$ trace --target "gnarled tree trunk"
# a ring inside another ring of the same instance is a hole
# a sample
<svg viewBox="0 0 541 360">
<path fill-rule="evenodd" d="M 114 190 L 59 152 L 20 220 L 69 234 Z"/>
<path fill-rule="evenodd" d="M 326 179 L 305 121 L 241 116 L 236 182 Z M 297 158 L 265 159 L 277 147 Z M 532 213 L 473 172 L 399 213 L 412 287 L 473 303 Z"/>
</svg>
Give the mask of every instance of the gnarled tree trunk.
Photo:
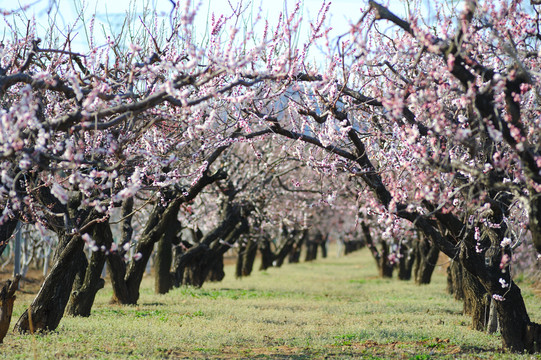
<svg viewBox="0 0 541 360">
<path fill-rule="evenodd" d="M 384 241 L 381 242 L 381 253 L 377 248 L 374 243 L 368 226 L 363 222 L 361 222 L 361 225 L 365 241 L 373 256 L 376 262 L 379 272 L 380 276 L 386 278 L 392 278 L 394 268 L 394 264 L 391 263 L 389 257 L 389 248 L 388 244 Z"/>
<path fill-rule="evenodd" d="M 0 343 L 2 343 L 4 338 L 8 332 L 11 320 L 13 310 L 14 302 L 16 298 L 15 293 L 18 288 L 20 277 L 18 274 L 13 281 L 9 280 L 5 283 L 0 291 Z"/>
<path fill-rule="evenodd" d="M 158 242 L 157 247 L 154 266 L 155 270 L 155 292 L 158 294 L 166 294 L 172 287 L 174 282 L 172 273 L 171 272 L 171 268 L 173 256 L 173 245 L 179 244 L 180 239 L 177 235 L 181 228 L 180 222 L 176 219 L 174 219 L 169 227 L 167 227 L 162 237 Z"/>
<path fill-rule="evenodd" d="M 256 242 L 252 239 L 248 237 L 247 242 L 240 246 L 240 247 L 236 265 L 236 277 L 238 278 L 248 276 L 250 275 L 253 269 L 253 265 L 256 257 L 258 248 Z"/>
<path fill-rule="evenodd" d="M 80 283 L 76 282 L 78 286 L 73 288 L 66 310 L 66 314 L 86 317 L 90 316 L 91 311 L 97 292 L 104 287 L 105 281 L 101 276 L 106 259 L 106 255 L 104 249 L 110 249 L 113 241 L 113 236 L 110 227 L 109 222 L 105 221 L 94 226 L 92 234 L 92 238 L 98 247 L 98 251 L 93 251 L 90 260 L 84 270 L 84 275 Z M 86 257 L 83 259 L 86 261 Z"/>
<path fill-rule="evenodd" d="M 221 223 L 212 231 L 206 235 L 198 245 L 193 247 L 184 253 L 179 260 L 175 272 L 177 275 L 182 274 L 182 284 L 199 287 L 203 285 L 204 281 L 221 281 L 225 275 L 223 268 L 223 256 L 238 239 L 243 234 L 249 230 L 247 218 L 252 209 L 250 205 L 233 203 L 226 203 Z"/>
<path fill-rule="evenodd" d="M 0 225 L 0 257 L 7 246 L 9 240 L 16 228 L 17 227 L 18 219 L 14 217 L 11 217 L 7 219 Z"/>
<path fill-rule="evenodd" d="M 415 261 L 414 270 L 415 282 L 420 285 L 425 284 L 429 284 L 438 259 L 440 253 L 439 248 L 435 245 L 430 243 L 426 237 L 421 234 L 418 240 L 415 245 Z"/>
<path fill-rule="evenodd" d="M 38 331 L 51 331 L 56 329 L 62 317 L 69 298 L 80 260 L 80 255 L 83 251 L 84 246 L 84 242 L 79 235 L 74 235 L 63 233 L 59 238 L 59 248 L 57 252 L 56 260 L 49 274 L 45 279 L 37 295 L 30 306 L 32 323 L 31 325 L 28 309 L 22 314 L 15 326 L 15 330 L 19 332 Z"/>
<path fill-rule="evenodd" d="M 413 265 L 415 261 L 415 257 L 414 250 L 404 244 L 400 244 L 400 254 L 401 256 L 398 261 L 398 278 L 405 281 L 410 280 L 412 276 Z"/>
<path fill-rule="evenodd" d="M 261 261 L 260 270 L 265 270 L 270 267 L 272 267 L 275 260 L 275 255 L 271 247 L 272 245 L 270 240 L 266 234 L 260 240 L 258 246 L 259 250 L 261 254 Z"/>
</svg>

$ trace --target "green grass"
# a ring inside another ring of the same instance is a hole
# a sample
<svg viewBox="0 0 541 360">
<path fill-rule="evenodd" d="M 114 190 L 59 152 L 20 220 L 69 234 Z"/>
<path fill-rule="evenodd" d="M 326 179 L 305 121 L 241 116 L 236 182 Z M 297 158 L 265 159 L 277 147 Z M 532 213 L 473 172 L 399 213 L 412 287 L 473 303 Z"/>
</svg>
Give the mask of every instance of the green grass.
<svg viewBox="0 0 541 360">
<path fill-rule="evenodd" d="M 226 267 L 226 278 L 221 283 L 207 283 L 201 289 L 178 288 L 165 295 L 153 295 L 153 278 L 144 279 L 139 306 L 110 305 L 111 292 L 110 285 L 100 291 L 90 318 L 65 317 L 56 332 L 36 336 L 8 333 L 0 350 L 5 359 L 57 359 L 72 358 L 95 359 L 172 359 L 176 358 L 319 359 L 329 358 L 350 359 L 451 359 L 460 358 L 501 359 L 532 358 L 527 355 L 508 354 L 501 351 L 501 337 L 469 330 L 470 319 L 461 314 L 462 305 L 445 293 L 446 280 L 442 269 L 437 269 L 431 285 L 417 286 L 412 283 L 377 278 L 376 265 L 365 250 L 340 258 L 333 257 L 311 263 L 285 265 L 279 269 L 270 269 L 240 280 L 233 278 L 233 267 Z M 525 287 L 523 291 L 532 320 L 540 321 L 539 297 Z M 32 299 L 32 295 L 21 294 L 16 302 L 13 324 Z"/>
</svg>

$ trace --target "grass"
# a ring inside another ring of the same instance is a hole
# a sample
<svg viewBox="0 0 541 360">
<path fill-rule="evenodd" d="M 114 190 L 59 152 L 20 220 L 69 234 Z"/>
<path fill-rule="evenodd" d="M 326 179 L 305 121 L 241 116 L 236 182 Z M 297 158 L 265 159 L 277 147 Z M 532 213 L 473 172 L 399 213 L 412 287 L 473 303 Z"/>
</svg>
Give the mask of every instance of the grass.
<svg viewBox="0 0 541 360">
<path fill-rule="evenodd" d="M 93 359 L 167 359 L 172 358 L 321 359 L 327 358 L 350 359 L 454 359 L 458 358 L 503 359 L 532 358 L 528 355 L 507 354 L 501 351 L 500 336 L 485 334 L 469 329 L 470 319 L 461 314 L 462 305 L 445 293 L 445 273 L 438 266 L 432 284 L 419 287 L 412 283 L 378 278 L 374 262 L 366 250 L 339 258 L 333 257 L 310 263 L 286 265 L 279 269 L 270 269 L 240 280 L 233 278 L 234 267 L 226 267 L 226 278 L 221 283 L 207 283 L 201 289 L 178 288 L 165 295 L 153 295 L 153 278 L 144 279 L 139 306 L 110 306 L 111 290 L 109 286 L 99 292 L 91 318 L 64 317 L 57 331 L 37 336 L 8 333 L 0 350 L 5 359 L 59 359 L 70 358 Z M 525 298 L 532 320 L 540 320 L 539 298 L 530 290 L 523 288 Z M 21 294 L 15 306 L 13 323 L 29 304 L 34 295 Z"/>
</svg>

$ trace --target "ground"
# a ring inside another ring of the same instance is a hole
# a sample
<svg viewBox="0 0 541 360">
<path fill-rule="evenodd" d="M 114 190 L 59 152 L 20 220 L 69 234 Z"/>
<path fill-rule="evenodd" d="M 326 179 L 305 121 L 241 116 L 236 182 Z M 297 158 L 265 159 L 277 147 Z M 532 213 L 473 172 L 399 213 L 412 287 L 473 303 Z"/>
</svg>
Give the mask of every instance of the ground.
<svg viewBox="0 0 541 360">
<path fill-rule="evenodd" d="M 286 264 L 281 268 L 255 272 L 251 277 L 235 280 L 233 264 L 226 266 L 226 278 L 221 283 L 207 283 L 200 289 L 185 287 L 176 289 L 165 295 L 153 294 L 153 277 L 144 278 L 140 301 L 137 306 L 110 305 L 111 289 L 109 284 L 99 292 L 91 318 L 65 317 L 56 332 L 36 336 L 8 333 L 1 349 L 5 358 L 61 359 L 65 358 L 98 359 L 167 359 L 190 358 L 227 359 L 355 359 L 359 358 L 378 359 L 495 359 L 531 358 L 527 355 L 509 354 L 501 351 L 501 337 L 470 330 L 470 318 L 461 315 L 462 304 L 452 299 L 445 291 L 445 268 L 447 260 L 442 258 L 430 285 L 420 287 L 410 282 L 379 278 L 374 262 L 367 249 L 344 257 L 333 256 L 312 263 Z M 17 300 L 13 323 L 31 301 L 38 287 L 36 282 L 27 282 Z M 539 297 L 523 282 L 523 293 L 533 321 L 540 320 Z"/>
</svg>

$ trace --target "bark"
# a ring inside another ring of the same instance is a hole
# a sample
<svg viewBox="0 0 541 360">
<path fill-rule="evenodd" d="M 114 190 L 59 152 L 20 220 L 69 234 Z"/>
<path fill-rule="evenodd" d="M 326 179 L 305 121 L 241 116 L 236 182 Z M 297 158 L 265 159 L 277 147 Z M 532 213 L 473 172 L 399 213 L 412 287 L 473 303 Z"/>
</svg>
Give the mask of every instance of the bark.
<svg viewBox="0 0 541 360">
<path fill-rule="evenodd" d="M 500 266 L 502 256 L 511 256 L 511 249 L 501 249 L 499 245 L 505 234 L 505 222 L 501 219 L 508 215 L 510 202 L 496 190 L 489 187 L 484 189 L 490 192 L 491 209 L 494 215 L 490 222 L 503 225 L 499 230 L 486 229 L 476 243 L 471 235 L 463 236 L 460 229 L 467 228 L 466 224 L 459 224 L 458 229 L 446 220 L 461 223 L 452 214 L 435 214 L 439 221 L 461 245 L 460 260 L 466 270 L 480 282 L 485 290 L 497 300 L 496 306 L 504 347 L 515 352 L 536 352 L 540 350 L 540 325 L 530 322 L 519 288 L 508 278 L 509 270 L 508 264 Z M 500 131 L 505 142 L 516 151 L 526 175 L 530 181 L 541 183 L 539 165 L 534 161 L 536 149 L 525 144 L 523 149 L 517 148 L 517 141 L 512 134 L 510 125 L 519 130 L 522 136 L 524 132 L 521 122 L 520 106 L 513 95 L 520 90 L 520 85 L 529 81 L 527 76 L 518 71 L 516 75 L 505 79 L 506 111 L 510 118 L 506 120 L 494 104 L 494 89 L 480 90 L 475 91 L 475 108 L 483 122 L 491 122 L 494 127 Z M 455 35 L 455 41 L 447 42 L 445 46 L 432 47 L 427 50 L 447 60 L 452 55 L 454 60 L 450 73 L 463 84 L 464 89 L 469 89 L 481 76 L 485 82 L 490 80 L 494 74 L 494 69 L 483 69 L 480 65 L 476 69 L 471 67 L 472 59 L 465 59 L 458 44 L 463 40 L 464 28 L 470 25 L 474 11 L 470 11 L 462 20 L 462 29 Z M 416 214 L 402 212 L 401 216 L 413 222 L 420 228 L 451 258 L 455 258 L 456 252 L 452 248 L 453 241 L 445 241 L 446 235 L 441 234 L 430 221 Z M 392 14 L 388 9 L 374 1 L 370 1 L 370 6 L 376 13 L 376 18 L 389 20 L 399 26 L 405 31 L 413 35 L 413 31 L 409 23 Z M 539 222 L 539 208 L 531 199 L 529 219 L 533 230 L 534 243 L 541 249 Z M 502 177 L 493 170 L 490 174 L 498 183 Z M 500 279 L 506 280 L 510 284 L 510 288 L 503 288 Z M 366 181 L 377 194 L 379 189 Z M 490 140 L 480 146 L 490 145 Z M 440 45 L 445 43 L 434 38 Z M 476 75 L 479 70 L 483 70 L 480 76 Z M 481 229 L 481 224 L 475 224 Z M 381 199 L 382 204 L 387 204 Z"/>
<path fill-rule="evenodd" d="M 211 184 L 226 177 L 226 173 L 222 170 L 218 170 L 215 174 L 210 175 L 205 171 L 199 180 L 187 191 L 183 191 L 168 189 L 164 190 L 163 195 L 167 202 L 165 205 L 160 202 L 156 204 L 150 216 L 138 242 L 135 247 L 135 252 L 138 256 L 138 260 L 132 259 L 125 270 L 125 275 L 122 277 L 123 267 L 119 262 L 123 260 L 117 254 L 109 258 L 110 268 L 111 272 L 120 271 L 116 274 L 112 274 L 114 290 L 113 301 L 123 304 L 136 304 L 139 298 L 139 294 L 140 285 L 153 249 L 156 242 L 160 240 L 167 229 L 176 226 L 178 212 L 182 204 L 192 201 L 206 186 Z M 208 158 L 208 164 L 211 165 L 226 147 L 220 147 Z"/>
<path fill-rule="evenodd" d="M 173 219 L 170 227 L 167 227 L 165 232 L 158 242 L 155 259 L 155 292 L 158 294 L 165 294 L 173 287 L 173 277 L 171 271 L 173 252 L 173 243 L 178 243 L 177 236 L 178 233 L 181 229 L 181 224 L 177 219 Z"/>
<path fill-rule="evenodd" d="M 462 279 L 463 279 L 463 268 L 460 262 L 454 260 L 450 260 L 449 268 L 448 266 L 447 271 L 448 274 L 447 279 L 447 291 L 453 296 L 455 300 L 464 300 L 464 287 Z"/>
<path fill-rule="evenodd" d="M 178 245 L 174 246 L 173 251 L 173 264 L 172 266 L 173 270 L 171 273 L 174 287 L 181 287 L 184 275 L 184 268 L 180 264 L 183 256 L 189 249 L 193 247 L 193 245 L 186 241 L 180 241 Z"/>
<path fill-rule="evenodd" d="M 380 276 L 386 278 L 392 278 L 394 266 L 389 259 L 389 248 L 388 244 L 384 241 L 381 242 L 381 253 L 377 248 L 373 241 L 369 228 L 363 221 L 361 225 L 365 241 L 373 256 L 376 262 Z"/>
<path fill-rule="evenodd" d="M 322 254 L 322 258 L 327 258 L 328 254 L 328 233 L 327 235 L 324 240 L 324 241 L 320 243 L 321 251 Z"/>
<path fill-rule="evenodd" d="M 298 263 L 300 260 L 301 253 L 303 244 L 305 243 L 307 237 L 308 231 L 307 229 L 299 230 L 295 229 L 293 232 L 295 239 L 293 246 L 289 254 L 289 263 Z"/>
<path fill-rule="evenodd" d="M 10 238 L 15 230 L 17 226 L 18 220 L 17 218 L 8 218 L 7 220 L 3 222 L 0 226 L 0 256 L 1 256 L 5 248 L 6 248 Z"/>
<path fill-rule="evenodd" d="M 16 298 L 15 293 L 18 288 L 20 277 L 20 275 L 16 275 L 13 281 L 9 280 L 5 283 L 0 291 L 0 343 L 2 343 L 4 338 L 8 332 L 11 320 L 13 310 L 14 302 Z"/>
<path fill-rule="evenodd" d="M 265 270 L 268 268 L 273 266 L 273 262 L 275 261 L 275 255 L 271 247 L 271 242 L 269 238 L 265 235 L 264 235 L 260 241 L 258 247 L 261 254 L 261 261 L 260 270 Z"/>
<path fill-rule="evenodd" d="M 130 303 L 129 293 L 127 285 L 124 279 L 126 272 L 126 264 L 121 253 L 117 252 L 111 252 L 107 257 L 107 268 L 109 272 L 110 277 L 113 290 L 113 295 L 110 303 L 126 304 Z"/>
<path fill-rule="evenodd" d="M 440 252 L 438 247 L 430 243 L 426 237 L 421 235 L 415 245 L 415 263 L 414 268 L 415 282 L 420 285 L 425 284 L 429 284 L 439 256 L 439 252 Z"/>
<path fill-rule="evenodd" d="M 277 267 L 281 267 L 286 257 L 292 250 L 294 246 L 295 242 L 295 230 L 289 232 L 283 224 L 281 234 L 281 241 L 280 245 L 275 254 L 272 266 Z"/>
<path fill-rule="evenodd" d="M 49 274 L 45 279 L 37 295 L 29 308 L 21 316 L 15 326 L 15 330 L 22 333 L 27 332 L 52 331 L 56 329 L 62 317 L 69 298 L 75 277 L 79 259 L 84 247 L 84 242 L 79 235 L 71 235 L 63 233 L 60 237 L 59 244 L 63 245 L 62 251 L 57 251 L 56 260 Z M 29 309 L 31 312 L 31 317 L 29 314 Z M 30 324 L 30 317 L 32 321 Z"/>
<path fill-rule="evenodd" d="M 204 281 L 214 282 L 218 282 L 222 281 L 225 276 L 223 254 L 212 254 L 213 259 L 208 262 L 208 269 L 206 270 L 208 273 Z"/>
<path fill-rule="evenodd" d="M 73 311 L 74 301 L 73 297 L 74 293 L 78 291 L 82 287 L 85 280 L 86 273 L 87 269 L 89 263 L 86 255 L 83 250 L 83 252 L 77 254 L 78 260 L 76 263 L 76 267 L 75 271 L 76 273 L 72 288 L 72 291 L 68 303 L 66 307 L 65 313 L 69 315 L 73 315 Z"/>
<path fill-rule="evenodd" d="M 508 292 L 506 292 L 504 301 L 496 301 L 495 304 L 501 331 L 504 347 L 515 352 L 521 352 L 525 350 L 531 353 L 541 352 L 541 326 L 530 321 L 519 287 L 512 282 Z"/>
<path fill-rule="evenodd" d="M 108 220 L 104 222 L 99 223 L 93 228 L 92 237 L 99 249 L 92 252 L 89 262 L 85 269 L 81 284 L 77 287 L 74 286 L 66 310 L 66 314 L 74 316 L 81 316 L 86 317 L 90 316 L 91 311 L 97 292 L 105 286 L 105 280 L 101 276 L 106 259 L 106 255 L 104 249 L 110 249 L 113 241 L 113 237 Z"/>
<path fill-rule="evenodd" d="M 124 260 L 124 253 L 125 255 L 124 245 L 130 243 L 132 239 L 133 231 L 132 222 L 134 201 L 132 197 L 124 200 L 121 211 L 121 215 L 123 219 L 120 245 L 117 251 L 109 253 L 106 258 L 108 271 L 109 273 L 113 290 L 113 296 L 110 302 L 115 303 L 126 304 L 130 302 L 128 289 L 124 279 L 126 274 L 126 264 Z"/>
<path fill-rule="evenodd" d="M 182 279 L 181 283 L 184 285 L 192 285 L 197 287 L 201 287 L 205 281 L 221 281 L 225 275 L 223 268 L 223 256 L 239 238 L 242 234 L 246 233 L 249 229 L 247 218 L 252 209 L 249 205 L 236 203 L 230 204 L 228 203 L 224 212 L 223 219 L 219 225 L 211 232 L 204 237 L 200 243 L 189 250 L 182 256 L 175 271 L 177 277 L 182 273 Z M 225 235 L 225 239 L 221 238 Z"/>
<path fill-rule="evenodd" d="M 344 246 L 344 254 L 346 255 L 355 251 L 362 249 L 365 245 L 364 241 L 360 240 L 348 240 L 350 241 L 345 241 L 343 242 Z"/>
<path fill-rule="evenodd" d="M 400 252 L 401 256 L 399 260 L 398 268 L 399 270 L 398 274 L 398 278 L 405 281 L 410 280 L 412 276 L 413 265 L 415 261 L 415 257 L 413 249 L 408 246 L 404 244 L 400 244 Z"/>
<path fill-rule="evenodd" d="M 537 194 L 533 189 L 529 189 L 529 191 L 534 193 L 534 195 L 530 197 L 529 226 L 532 236 L 532 240 L 537 252 L 541 255 L 541 194 Z"/>
<path fill-rule="evenodd" d="M 305 257 L 305 262 L 316 260 L 317 256 L 317 252 L 319 245 L 316 241 L 311 240 L 307 240 L 305 246 L 306 250 Z"/>
<path fill-rule="evenodd" d="M 500 331 L 499 323 L 497 315 L 496 305 L 494 299 L 491 299 L 490 304 L 490 309 L 488 322 L 487 327 L 487 333 L 492 334 L 496 333 L 496 332 Z"/>
<path fill-rule="evenodd" d="M 193 284 L 194 286 L 198 286 L 195 284 L 203 284 L 205 279 L 203 278 L 201 273 L 196 271 L 191 271 L 191 269 L 187 268 L 187 264 L 200 262 L 203 257 L 209 250 L 208 246 L 203 243 L 189 249 L 188 251 L 184 252 L 176 262 L 175 275 L 176 281 L 179 285 L 177 286 L 184 285 Z"/>
<path fill-rule="evenodd" d="M 161 203 L 156 204 L 143 231 L 140 239 L 136 244 L 134 253 L 141 256 L 138 260 L 132 259 L 127 268 L 124 280 L 127 288 L 128 296 L 122 303 L 127 304 L 136 304 L 139 298 L 139 294 L 140 285 L 152 252 L 154 248 L 154 244 L 163 236 L 167 228 L 174 227 L 180 206 L 183 199 L 178 197 L 170 201 L 168 205 L 164 207 Z"/>
<path fill-rule="evenodd" d="M 311 235 L 311 239 L 310 237 L 307 238 L 306 244 L 306 248 L 305 261 L 312 261 L 316 259 L 317 257 L 317 252 L 320 245 L 325 243 L 325 240 L 321 232 L 317 229 L 311 234 L 309 232 L 309 236 Z M 324 247 L 323 245 L 322 248 Z"/>
<path fill-rule="evenodd" d="M 256 257 L 258 248 L 256 243 L 253 239 L 249 238 L 245 244 L 241 245 L 237 259 L 236 268 L 236 277 L 238 278 L 245 277 L 250 275 L 253 269 L 253 265 Z"/>
<path fill-rule="evenodd" d="M 488 321 L 490 302 L 490 296 L 478 279 L 468 272 L 466 270 L 463 274 L 462 282 L 464 295 L 463 309 L 464 315 L 470 315 L 472 319 L 472 329 L 484 332 L 487 327 Z"/>
</svg>

